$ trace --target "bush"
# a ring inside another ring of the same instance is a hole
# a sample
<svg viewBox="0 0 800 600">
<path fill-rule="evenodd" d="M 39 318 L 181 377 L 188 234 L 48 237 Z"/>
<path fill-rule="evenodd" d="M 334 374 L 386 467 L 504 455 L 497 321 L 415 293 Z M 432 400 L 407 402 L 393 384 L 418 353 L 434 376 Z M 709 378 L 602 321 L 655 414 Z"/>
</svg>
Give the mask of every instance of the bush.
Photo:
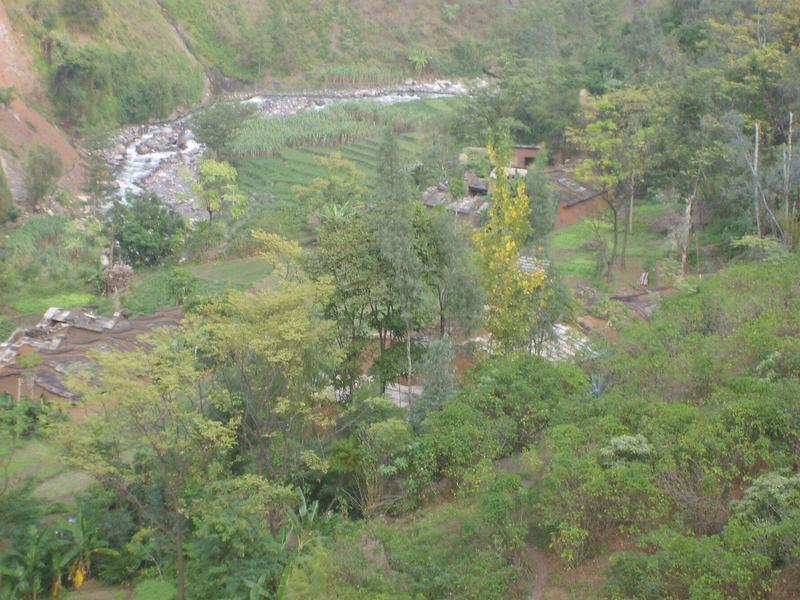
<svg viewBox="0 0 800 600">
<path fill-rule="evenodd" d="M 117 201 L 112 210 L 112 220 L 116 229 L 116 240 L 121 258 L 130 264 L 151 266 L 160 264 L 173 256 L 181 245 L 186 228 L 183 218 L 171 208 L 163 204 L 156 194 L 151 193 L 132 197 L 126 204 Z"/>
<path fill-rule="evenodd" d="M 512 443 L 515 448 L 521 448 L 530 444 L 550 423 L 556 406 L 588 389 L 588 382 L 585 375 L 578 369 L 568 364 L 556 365 L 544 359 L 521 352 L 516 355 L 490 358 L 481 362 L 469 376 L 468 382 L 460 396 L 463 401 L 492 419 L 507 418 L 515 430 Z"/>
<path fill-rule="evenodd" d="M 43 363 L 43 357 L 39 354 L 35 352 L 23 353 L 16 358 L 16 366 L 22 369 L 35 369 Z"/>
<path fill-rule="evenodd" d="M 16 96 L 15 89 L 12 85 L 7 87 L 0 87 L 0 106 L 6 109 L 10 106 Z"/>
<path fill-rule="evenodd" d="M 56 182 L 61 175 L 63 166 L 60 158 L 56 152 L 42 143 L 36 143 L 30 149 L 27 156 L 25 177 L 29 204 L 32 209 L 36 209 L 41 201 L 53 191 Z"/>
<path fill-rule="evenodd" d="M 1 165 L 0 168 L 0 225 L 6 222 L 15 220 L 19 216 L 19 212 L 13 201 L 13 197 L 9 188 L 5 173 Z"/>
<path fill-rule="evenodd" d="M 61 0 L 61 12 L 67 19 L 78 27 L 84 29 L 93 29 L 97 27 L 106 15 L 106 12 L 102 0 Z"/>
</svg>

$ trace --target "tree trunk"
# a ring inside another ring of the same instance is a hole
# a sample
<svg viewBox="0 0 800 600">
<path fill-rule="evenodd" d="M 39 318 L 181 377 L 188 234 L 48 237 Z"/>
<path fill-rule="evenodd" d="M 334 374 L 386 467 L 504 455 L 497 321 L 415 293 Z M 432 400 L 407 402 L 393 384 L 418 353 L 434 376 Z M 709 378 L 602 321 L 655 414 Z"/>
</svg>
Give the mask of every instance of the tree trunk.
<svg viewBox="0 0 800 600">
<path fill-rule="evenodd" d="M 762 236 L 762 232 L 760 214 L 759 191 L 759 178 L 758 180 L 759 159 L 760 126 L 756 122 L 755 127 L 755 140 L 753 164 L 754 204 L 755 219 L 757 234 L 759 238 Z"/>
<path fill-rule="evenodd" d="M 789 194 L 789 175 L 791 167 L 792 157 L 792 146 L 793 124 L 793 113 L 789 112 L 789 125 L 787 149 L 784 154 L 783 174 L 784 176 L 784 220 L 788 223 L 790 218 L 789 203 L 790 205 Z"/>
<path fill-rule="evenodd" d="M 635 189 L 635 181 L 632 176 L 629 183 L 629 194 L 626 219 L 626 225 L 623 237 L 623 246 L 621 256 L 621 266 L 624 270 L 626 266 L 626 261 L 629 235 L 632 235 L 632 231 L 634 215 Z"/>
<path fill-rule="evenodd" d="M 628 242 L 629 233 L 629 229 L 626 223 L 626 226 L 623 232 L 623 239 L 622 250 L 620 256 L 620 265 L 622 269 L 626 269 L 626 257 Z"/>
<path fill-rule="evenodd" d="M 615 206 L 609 203 L 609 207 L 612 213 L 613 221 L 613 241 L 611 254 L 608 261 L 608 265 L 607 278 L 610 280 L 612 273 L 612 267 L 617 255 L 618 242 L 619 226 L 618 212 Z"/>
<path fill-rule="evenodd" d="M 687 271 L 689 240 L 691 234 L 693 205 L 694 203 L 697 191 L 697 184 L 695 184 L 695 188 L 693 192 L 688 198 L 685 212 L 684 221 L 681 232 L 681 271 L 684 276 Z"/>
<path fill-rule="evenodd" d="M 446 325 L 445 309 L 444 292 L 440 291 L 438 295 L 439 297 L 439 313 L 440 321 L 439 325 L 440 335 L 440 339 L 443 339 L 445 335 Z"/>
<path fill-rule="evenodd" d="M 183 548 L 183 517 L 180 511 L 179 501 L 176 495 L 173 507 L 175 518 L 175 536 L 176 556 L 177 578 L 177 600 L 185 600 L 185 558 Z"/>
<path fill-rule="evenodd" d="M 406 321 L 406 354 L 408 371 L 407 372 L 407 385 L 408 405 L 411 406 L 412 402 L 412 386 L 411 382 L 412 372 L 411 338 L 410 320 L 407 316 Z"/>
</svg>

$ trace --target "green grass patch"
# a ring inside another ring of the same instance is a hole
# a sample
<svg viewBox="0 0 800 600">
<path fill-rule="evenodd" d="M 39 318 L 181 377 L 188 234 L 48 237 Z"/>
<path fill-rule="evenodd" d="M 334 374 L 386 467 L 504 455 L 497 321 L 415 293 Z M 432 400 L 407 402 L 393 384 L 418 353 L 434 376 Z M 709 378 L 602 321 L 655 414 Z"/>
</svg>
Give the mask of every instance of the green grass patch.
<svg viewBox="0 0 800 600">
<path fill-rule="evenodd" d="M 197 265 L 186 266 L 186 271 L 197 279 L 196 294 L 201 295 L 219 293 L 230 287 L 246 289 L 264 281 L 271 274 L 271 268 L 258 257 L 250 257 Z M 169 285 L 172 275 L 172 266 L 138 274 L 129 290 L 121 299 L 122 306 L 136 314 L 152 314 L 160 309 L 175 306 L 175 298 L 171 292 Z"/>
<path fill-rule="evenodd" d="M 229 284 L 239 287 L 250 287 L 263 281 L 272 273 L 272 267 L 259 257 L 249 257 L 188 267 L 189 273 L 198 278 L 219 285 Z"/>
<path fill-rule="evenodd" d="M 568 277 L 590 279 L 596 276 L 597 266 L 597 253 L 590 246 L 596 235 L 595 226 L 610 247 L 613 231 L 611 223 L 603 220 L 586 219 L 570 226 L 556 231 L 550 237 L 549 246 L 555 265 L 562 274 Z M 676 210 L 676 206 L 664 204 L 643 204 L 636 207 L 633 231 L 629 237 L 627 257 L 629 266 L 640 268 L 652 268 L 653 264 L 667 256 L 669 249 L 669 243 L 663 231 L 656 230 L 652 225 L 658 220 Z M 623 233 L 621 228 L 619 236 L 619 252 L 622 251 Z"/>
<path fill-rule="evenodd" d="M 36 494 L 45 500 L 52 502 L 60 502 L 70 505 L 74 500 L 74 495 L 90 486 L 92 482 L 91 478 L 83 472 L 71 470 L 64 464 L 57 449 L 45 441 L 37 438 L 21 442 L 15 447 L 9 464 L 8 475 L 16 481 L 32 478 L 36 483 Z M 4 454 L 4 449 L 0 447 L 0 454 Z"/>
<path fill-rule="evenodd" d="M 259 117 L 248 120 L 232 146 L 234 151 L 239 157 L 250 158 L 254 157 L 275 156 L 283 150 L 283 157 L 292 160 L 291 155 L 287 157 L 285 149 L 312 146 L 339 146 L 379 136 L 382 129 L 388 126 L 402 134 L 422 130 L 453 112 L 446 99 L 405 102 L 388 106 L 363 101 L 343 103 L 322 111 L 303 111 L 295 115 L 283 118 Z M 402 141 L 413 144 L 413 139 L 404 134 Z"/>
<path fill-rule="evenodd" d="M 41 297 L 36 297 L 26 296 L 13 301 L 11 304 L 11 308 L 21 315 L 26 316 L 36 315 L 44 313 L 49 308 L 55 306 L 66 309 L 73 309 L 82 308 L 91 305 L 103 304 L 103 300 L 92 294 L 81 292 L 71 292 Z"/>
<path fill-rule="evenodd" d="M 161 580 L 147 580 L 138 584 L 135 589 L 132 600 L 172 600 L 176 597 L 177 593 L 176 587 L 173 583 Z"/>
</svg>

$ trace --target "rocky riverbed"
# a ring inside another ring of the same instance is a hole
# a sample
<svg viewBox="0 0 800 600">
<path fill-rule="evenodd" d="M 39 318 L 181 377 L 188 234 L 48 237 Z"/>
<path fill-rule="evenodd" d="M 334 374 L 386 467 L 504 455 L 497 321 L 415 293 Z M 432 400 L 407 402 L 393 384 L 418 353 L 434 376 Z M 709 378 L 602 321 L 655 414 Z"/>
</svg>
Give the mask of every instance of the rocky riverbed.
<svg viewBox="0 0 800 600">
<path fill-rule="evenodd" d="M 131 127 L 117 131 L 112 137 L 110 149 L 106 151 L 105 158 L 114 170 L 116 193 L 120 198 L 132 193 L 153 192 L 189 219 L 203 218 L 195 207 L 192 197 L 191 183 L 204 150 L 191 133 L 191 113 L 172 121 Z M 468 93 L 468 87 L 463 82 L 441 80 L 429 82 L 408 81 L 392 88 L 384 88 L 287 94 L 263 94 L 236 98 L 241 102 L 254 105 L 259 116 L 287 117 L 304 110 L 323 110 L 340 102 L 355 101 L 375 102 L 387 105 L 424 99 L 451 97 Z"/>
</svg>

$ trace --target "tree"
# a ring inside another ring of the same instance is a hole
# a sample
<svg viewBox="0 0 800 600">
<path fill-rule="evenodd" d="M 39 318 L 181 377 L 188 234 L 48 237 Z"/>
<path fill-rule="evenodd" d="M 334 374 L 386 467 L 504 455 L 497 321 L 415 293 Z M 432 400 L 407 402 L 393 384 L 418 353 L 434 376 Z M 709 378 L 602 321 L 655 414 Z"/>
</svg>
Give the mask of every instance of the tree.
<svg viewBox="0 0 800 600">
<path fill-rule="evenodd" d="M 545 302 L 542 296 L 547 272 L 542 268 L 535 268 L 529 271 L 523 270 L 520 265 L 521 251 L 529 234 L 529 201 L 522 179 L 515 179 L 510 181 L 503 168 L 507 163 L 504 153 L 490 146 L 489 150 L 497 177 L 488 222 L 475 236 L 476 245 L 481 259 L 488 306 L 485 317 L 486 326 L 492 336 L 492 343 L 507 351 L 530 346 L 531 332 L 538 322 L 537 311 Z"/>
<path fill-rule="evenodd" d="M 219 160 L 226 160 L 232 157 L 231 144 L 237 137 L 245 123 L 254 113 L 254 105 L 238 102 L 226 102 L 220 101 L 203 110 L 193 117 L 191 123 L 192 130 L 198 141 L 205 145 L 213 157 Z"/>
<path fill-rule="evenodd" d="M 223 423 L 206 418 L 203 409 L 209 403 L 195 349 L 182 336 L 169 332 L 152 339 L 152 348 L 130 352 L 105 352 L 94 355 L 98 368 L 75 375 L 70 382 L 71 387 L 83 395 L 87 415 L 81 422 L 66 422 L 57 430 L 68 461 L 91 475 L 136 510 L 140 519 L 165 536 L 174 550 L 177 570 L 178 600 L 185 599 L 185 541 L 188 527 L 187 514 L 193 487 L 209 484 L 213 464 L 219 462 L 235 442 L 235 422 Z"/>
<path fill-rule="evenodd" d="M 318 244 L 307 260 L 306 271 L 314 281 L 332 280 L 333 292 L 325 305 L 325 316 L 336 323 L 336 342 L 345 354 L 336 386 L 348 390 L 351 395 L 362 372 L 362 354 L 368 343 L 370 326 L 370 313 L 382 303 L 386 294 L 384 278 L 381 272 L 376 239 L 368 228 L 365 218 L 356 212 L 345 218 L 334 220 L 324 220 L 318 235 Z"/>
<path fill-rule="evenodd" d="M 222 412 L 237 423 L 237 440 L 244 459 L 256 473 L 277 484 L 302 481 L 305 470 L 323 462 L 317 455 L 319 439 L 316 427 L 323 427 L 328 418 L 322 406 L 330 401 L 324 391 L 332 382 L 332 375 L 341 360 L 341 353 L 334 344 L 335 324 L 324 317 L 323 310 L 333 290 L 329 282 L 310 282 L 301 274 L 295 279 L 280 280 L 268 291 L 253 293 L 232 291 L 197 308 L 192 322 L 203 344 L 205 363 L 217 373 L 215 381 L 231 400 Z"/>
<path fill-rule="evenodd" d="M 25 173 L 28 201 L 32 209 L 37 209 L 40 202 L 54 190 L 56 182 L 61 175 L 63 166 L 60 158 L 54 150 L 41 143 L 35 143 L 30 149 L 27 156 Z"/>
<path fill-rule="evenodd" d="M 431 411 L 439 410 L 449 400 L 456 394 L 456 384 L 453 366 L 453 350 L 449 338 L 445 337 L 431 343 L 427 350 L 424 361 L 420 368 L 423 378 L 422 382 L 423 390 L 422 394 L 411 410 L 410 421 L 415 427 L 419 427 Z"/>
<path fill-rule="evenodd" d="M 203 160 L 200 165 L 198 182 L 192 185 L 192 189 L 197 196 L 199 204 L 208 213 L 208 222 L 212 224 L 214 215 L 226 209 L 230 209 L 233 217 L 238 219 L 246 210 L 249 203 L 247 197 L 240 192 L 236 183 L 238 175 L 236 169 L 227 162 L 220 162 L 213 160 Z"/>
<path fill-rule="evenodd" d="M 340 153 L 334 153 L 329 156 L 321 156 L 317 158 L 320 166 L 325 172 L 325 176 L 314 178 L 308 185 L 297 185 L 293 187 L 293 191 L 297 198 L 312 212 L 330 207 L 358 209 L 364 204 L 367 194 L 367 188 L 363 183 L 365 176 L 351 161 L 344 159 Z"/>
<path fill-rule="evenodd" d="M 418 205 L 416 210 L 414 225 L 417 238 L 417 247 L 425 268 L 425 284 L 435 294 L 439 316 L 439 336 L 444 338 L 451 320 L 467 330 L 472 329 L 480 319 L 484 303 L 484 295 L 479 276 L 474 260 L 474 252 L 465 229 L 453 215 L 444 212 L 431 214 L 425 207 Z"/>
<path fill-rule="evenodd" d="M 412 323 L 415 311 L 419 308 L 425 290 L 423 284 L 424 265 L 418 252 L 414 227 L 414 207 L 411 199 L 409 174 L 401 162 L 399 143 L 393 132 L 387 129 L 379 152 L 379 180 L 376 192 L 375 205 L 372 210 L 373 223 L 382 269 L 386 275 L 387 287 L 404 326 L 407 364 L 406 376 L 410 394 L 411 379 L 413 372 L 411 344 Z"/>
<path fill-rule="evenodd" d="M 545 169 L 548 159 L 546 148 L 542 148 L 539 152 L 534 163 L 529 167 L 525 180 L 525 188 L 530 200 L 530 215 L 531 239 L 537 246 L 545 247 L 547 236 L 554 230 L 556 223 L 559 200 L 552 190 L 547 173 Z"/>
<path fill-rule="evenodd" d="M 59 530 L 59 534 L 65 538 L 68 546 L 62 552 L 61 560 L 65 565 L 69 565 L 68 577 L 75 589 L 80 589 L 87 578 L 91 575 L 93 558 L 98 555 L 102 555 L 116 557 L 119 553 L 107 547 L 107 543 L 102 539 L 98 530 L 86 517 L 83 512 L 79 511 L 76 517 L 68 522 L 65 527 Z"/>
<path fill-rule="evenodd" d="M 599 182 L 609 197 L 608 205 L 612 212 L 613 226 L 613 242 L 609 265 L 609 276 L 612 262 L 617 258 L 620 219 L 619 212 L 625 207 L 625 224 L 621 263 L 624 268 L 628 239 L 633 227 L 635 197 L 639 186 L 643 181 L 650 164 L 655 124 L 660 117 L 656 108 L 654 89 L 629 87 L 597 97 L 590 97 L 586 114 L 589 123 L 581 130 L 570 130 L 569 136 L 578 146 L 590 152 L 592 157 L 583 161 L 579 173 L 582 177 Z M 624 190 L 625 196 L 618 193 Z"/>
<path fill-rule="evenodd" d="M 112 209 L 112 222 L 120 257 L 131 264 L 151 266 L 159 264 L 173 256 L 182 241 L 186 226 L 182 217 L 171 208 L 164 205 L 155 194 L 149 193 L 128 198 L 126 203 L 116 201 Z"/>
</svg>

